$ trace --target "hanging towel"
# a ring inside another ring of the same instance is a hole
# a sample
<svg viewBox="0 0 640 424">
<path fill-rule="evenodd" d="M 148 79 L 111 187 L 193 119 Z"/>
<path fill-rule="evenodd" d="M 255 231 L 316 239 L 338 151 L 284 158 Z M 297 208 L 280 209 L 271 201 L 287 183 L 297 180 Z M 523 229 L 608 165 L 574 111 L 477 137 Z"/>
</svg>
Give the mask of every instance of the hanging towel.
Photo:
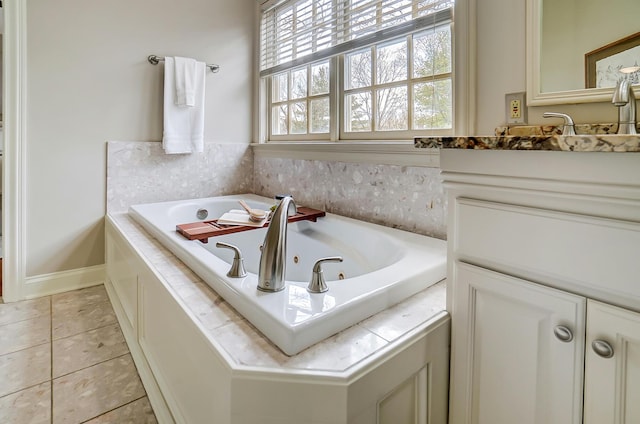
<svg viewBox="0 0 640 424">
<path fill-rule="evenodd" d="M 205 71 L 207 65 L 203 62 L 195 62 L 195 69 L 193 82 L 194 106 L 176 106 L 176 72 L 175 61 L 173 57 L 165 57 L 164 78 L 164 86 L 163 147 L 166 154 L 182 154 L 203 151 L 204 117 Z"/>
<path fill-rule="evenodd" d="M 191 107 L 195 105 L 195 93 L 194 88 L 196 68 L 196 60 L 191 58 L 175 57 L 174 60 L 175 72 L 174 76 L 175 80 L 175 104 L 178 106 L 186 106 Z"/>
</svg>

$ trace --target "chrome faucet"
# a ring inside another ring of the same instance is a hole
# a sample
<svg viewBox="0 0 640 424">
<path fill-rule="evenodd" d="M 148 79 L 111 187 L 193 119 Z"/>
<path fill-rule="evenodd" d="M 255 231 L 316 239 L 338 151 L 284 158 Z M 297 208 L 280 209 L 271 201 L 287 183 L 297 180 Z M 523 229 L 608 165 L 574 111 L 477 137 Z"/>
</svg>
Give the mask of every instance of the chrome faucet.
<svg viewBox="0 0 640 424">
<path fill-rule="evenodd" d="M 612 98 L 612 102 L 618 109 L 618 129 L 617 134 L 637 134 L 636 125 L 636 101 L 631 82 L 626 77 L 618 82 Z"/>
<path fill-rule="evenodd" d="M 293 207 L 293 213 L 297 212 L 296 204 L 291 196 L 284 196 L 281 200 L 273 214 L 267 229 L 260 258 L 257 288 L 262 291 L 272 292 L 276 292 L 284 289 L 285 285 L 286 252 L 287 230 L 289 211 L 290 207 Z"/>
</svg>

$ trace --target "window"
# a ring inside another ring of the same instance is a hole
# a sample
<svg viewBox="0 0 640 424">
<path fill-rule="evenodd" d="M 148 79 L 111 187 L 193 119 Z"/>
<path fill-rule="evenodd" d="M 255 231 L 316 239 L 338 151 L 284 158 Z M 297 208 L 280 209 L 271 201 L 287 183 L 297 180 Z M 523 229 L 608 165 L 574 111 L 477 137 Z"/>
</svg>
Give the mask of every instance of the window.
<svg viewBox="0 0 640 424">
<path fill-rule="evenodd" d="M 439 134 L 453 134 L 452 16 L 453 0 L 292 0 L 279 2 L 263 11 L 261 25 L 260 75 L 265 89 L 263 99 L 268 140 L 361 140 L 376 139 L 395 140 L 408 139 L 427 130 Z"/>
<path fill-rule="evenodd" d="M 328 134 L 330 127 L 329 99 L 330 73 L 330 65 L 328 60 L 279 73 L 271 77 L 271 99 L 270 103 L 271 111 L 271 134 L 276 136 L 290 134 Z"/>
</svg>

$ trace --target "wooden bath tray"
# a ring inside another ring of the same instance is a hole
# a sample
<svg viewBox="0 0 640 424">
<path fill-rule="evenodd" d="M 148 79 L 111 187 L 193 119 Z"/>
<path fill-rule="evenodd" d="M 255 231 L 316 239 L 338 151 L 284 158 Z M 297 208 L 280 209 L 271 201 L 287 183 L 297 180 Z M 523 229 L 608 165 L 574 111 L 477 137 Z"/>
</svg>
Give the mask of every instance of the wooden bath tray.
<svg viewBox="0 0 640 424">
<path fill-rule="evenodd" d="M 261 227 L 237 225 L 225 225 L 217 223 L 218 219 L 207 221 L 183 224 L 178 224 L 175 230 L 189 240 L 199 240 L 203 243 L 207 243 L 209 237 L 211 237 L 261 228 L 268 227 L 269 223 L 268 221 Z M 305 207 L 298 207 L 296 214 L 288 218 L 288 223 L 306 220 L 316 222 L 317 218 L 323 217 L 327 214 L 323 211 Z"/>
</svg>

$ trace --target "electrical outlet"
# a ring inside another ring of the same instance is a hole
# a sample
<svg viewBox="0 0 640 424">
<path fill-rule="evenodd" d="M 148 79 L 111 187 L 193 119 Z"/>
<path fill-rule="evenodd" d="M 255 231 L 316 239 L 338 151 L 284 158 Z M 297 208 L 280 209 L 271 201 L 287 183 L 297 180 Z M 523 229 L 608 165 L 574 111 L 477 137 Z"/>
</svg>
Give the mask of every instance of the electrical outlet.
<svg viewBox="0 0 640 424">
<path fill-rule="evenodd" d="M 514 99 L 510 101 L 509 108 L 509 117 L 512 119 L 517 119 L 521 118 L 521 106 L 522 108 L 521 101 L 518 99 Z"/>
<path fill-rule="evenodd" d="M 524 91 L 519 93 L 510 93 L 505 95 L 506 121 L 507 124 L 526 124 L 527 120 L 527 111 Z"/>
</svg>

